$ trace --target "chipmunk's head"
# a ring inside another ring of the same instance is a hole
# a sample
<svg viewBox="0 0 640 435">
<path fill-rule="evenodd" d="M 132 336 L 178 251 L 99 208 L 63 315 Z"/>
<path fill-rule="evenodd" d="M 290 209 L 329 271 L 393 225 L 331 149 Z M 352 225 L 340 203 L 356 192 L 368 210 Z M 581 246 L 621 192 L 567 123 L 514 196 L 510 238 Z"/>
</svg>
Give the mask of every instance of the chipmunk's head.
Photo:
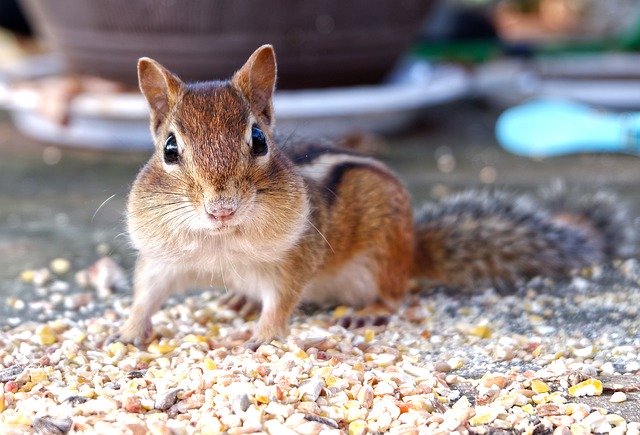
<svg viewBox="0 0 640 435">
<path fill-rule="evenodd" d="M 274 118 L 272 98 L 276 80 L 276 63 L 273 46 L 265 45 L 256 50 L 230 80 L 187 84 L 155 61 L 148 58 L 140 59 L 138 65 L 139 85 L 150 107 L 151 130 L 155 143 L 155 153 L 136 181 L 129 202 L 129 229 L 148 225 L 163 226 L 177 233 L 187 231 L 212 234 L 256 228 L 263 232 L 270 228 L 292 224 L 289 214 L 296 217 L 306 205 L 303 182 L 295 172 L 290 162 L 275 145 L 272 132 Z M 138 226 L 139 216 L 143 216 Z"/>
</svg>

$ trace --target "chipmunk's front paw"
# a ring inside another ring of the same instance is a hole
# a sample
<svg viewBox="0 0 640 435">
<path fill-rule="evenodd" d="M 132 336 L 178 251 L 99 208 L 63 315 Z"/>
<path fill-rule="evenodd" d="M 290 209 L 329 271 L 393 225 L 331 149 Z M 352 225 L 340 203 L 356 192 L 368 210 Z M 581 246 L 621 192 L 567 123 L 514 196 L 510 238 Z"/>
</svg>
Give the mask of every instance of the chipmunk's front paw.
<svg viewBox="0 0 640 435">
<path fill-rule="evenodd" d="M 259 324 L 256 331 L 249 340 L 245 343 L 245 347 L 254 351 L 261 345 L 264 344 L 269 343 L 275 339 L 283 339 L 287 337 L 289 333 L 289 329 L 287 325 L 263 325 Z"/>
<path fill-rule="evenodd" d="M 260 345 L 264 344 L 266 342 L 255 339 L 251 338 L 253 339 L 251 339 L 244 343 L 244 347 L 254 352 L 260 347 Z"/>
<path fill-rule="evenodd" d="M 105 343 L 108 344 L 115 342 L 119 342 L 127 344 L 132 344 L 139 348 L 145 347 L 151 340 L 153 335 L 153 331 L 151 321 L 149 320 L 138 322 L 131 316 L 120 329 L 117 333 L 109 337 Z"/>
</svg>

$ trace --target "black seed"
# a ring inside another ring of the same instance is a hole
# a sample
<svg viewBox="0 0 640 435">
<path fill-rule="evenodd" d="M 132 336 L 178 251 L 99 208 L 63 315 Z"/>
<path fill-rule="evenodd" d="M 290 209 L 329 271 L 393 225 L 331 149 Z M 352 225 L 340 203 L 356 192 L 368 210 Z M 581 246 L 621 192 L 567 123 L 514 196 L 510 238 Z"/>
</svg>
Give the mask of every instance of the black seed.
<svg viewBox="0 0 640 435">
<path fill-rule="evenodd" d="M 80 404 L 82 404 L 88 401 L 89 400 L 85 397 L 81 396 L 74 395 L 76 396 L 70 396 L 63 402 L 71 404 L 72 406 L 76 406 Z"/>
</svg>

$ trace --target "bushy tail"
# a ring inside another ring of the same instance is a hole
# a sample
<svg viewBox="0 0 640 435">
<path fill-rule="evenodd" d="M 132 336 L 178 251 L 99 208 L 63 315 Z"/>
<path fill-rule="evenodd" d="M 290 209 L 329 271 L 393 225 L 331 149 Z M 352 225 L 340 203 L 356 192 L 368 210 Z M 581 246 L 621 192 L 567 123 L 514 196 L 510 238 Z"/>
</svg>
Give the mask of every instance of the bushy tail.
<svg viewBox="0 0 640 435">
<path fill-rule="evenodd" d="M 568 219 L 568 224 L 581 224 L 592 232 L 594 236 L 599 237 L 599 248 L 607 258 L 625 258 L 635 254 L 635 235 L 627 206 L 614 193 L 602 190 L 591 192 L 578 188 L 569 188 L 562 182 L 558 182 L 541 192 L 542 200 L 554 219 L 561 222 Z"/>
<path fill-rule="evenodd" d="M 570 202 L 566 195 L 548 193 L 549 209 L 530 196 L 497 192 L 465 191 L 434 204 L 427 204 L 416 216 L 416 256 L 415 275 L 441 285 L 467 288 L 480 286 L 511 287 L 534 276 L 541 275 L 556 278 L 566 277 L 572 270 L 597 263 L 622 253 L 618 248 L 627 243 L 629 225 L 623 219 L 622 211 L 618 212 L 616 199 L 598 194 L 592 195 L 587 203 L 586 198 Z M 609 212 L 591 210 L 600 207 L 607 205 Z M 608 220 L 604 216 L 617 216 Z"/>
</svg>

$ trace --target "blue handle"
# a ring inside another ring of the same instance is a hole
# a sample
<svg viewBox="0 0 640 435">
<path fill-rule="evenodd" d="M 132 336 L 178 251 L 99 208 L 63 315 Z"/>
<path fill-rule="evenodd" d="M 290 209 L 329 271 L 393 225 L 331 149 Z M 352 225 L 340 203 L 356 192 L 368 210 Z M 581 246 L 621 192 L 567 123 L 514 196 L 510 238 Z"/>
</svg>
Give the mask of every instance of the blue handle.
<svg viewBox="0 0 640 435">
<path fill-rule="evenodd" d="M 615 114 L 615 113 L 599 111 L 578 103 L 554 100 L 536 100 L 507 110 L 499 118 L 496 125 L 496 135 L 499 142 L 505 149 L 513 153 L 530 157 L 548 157 L 576 153 L 623 153 L 640 154 L 640 113 Z"/>
</svg>

